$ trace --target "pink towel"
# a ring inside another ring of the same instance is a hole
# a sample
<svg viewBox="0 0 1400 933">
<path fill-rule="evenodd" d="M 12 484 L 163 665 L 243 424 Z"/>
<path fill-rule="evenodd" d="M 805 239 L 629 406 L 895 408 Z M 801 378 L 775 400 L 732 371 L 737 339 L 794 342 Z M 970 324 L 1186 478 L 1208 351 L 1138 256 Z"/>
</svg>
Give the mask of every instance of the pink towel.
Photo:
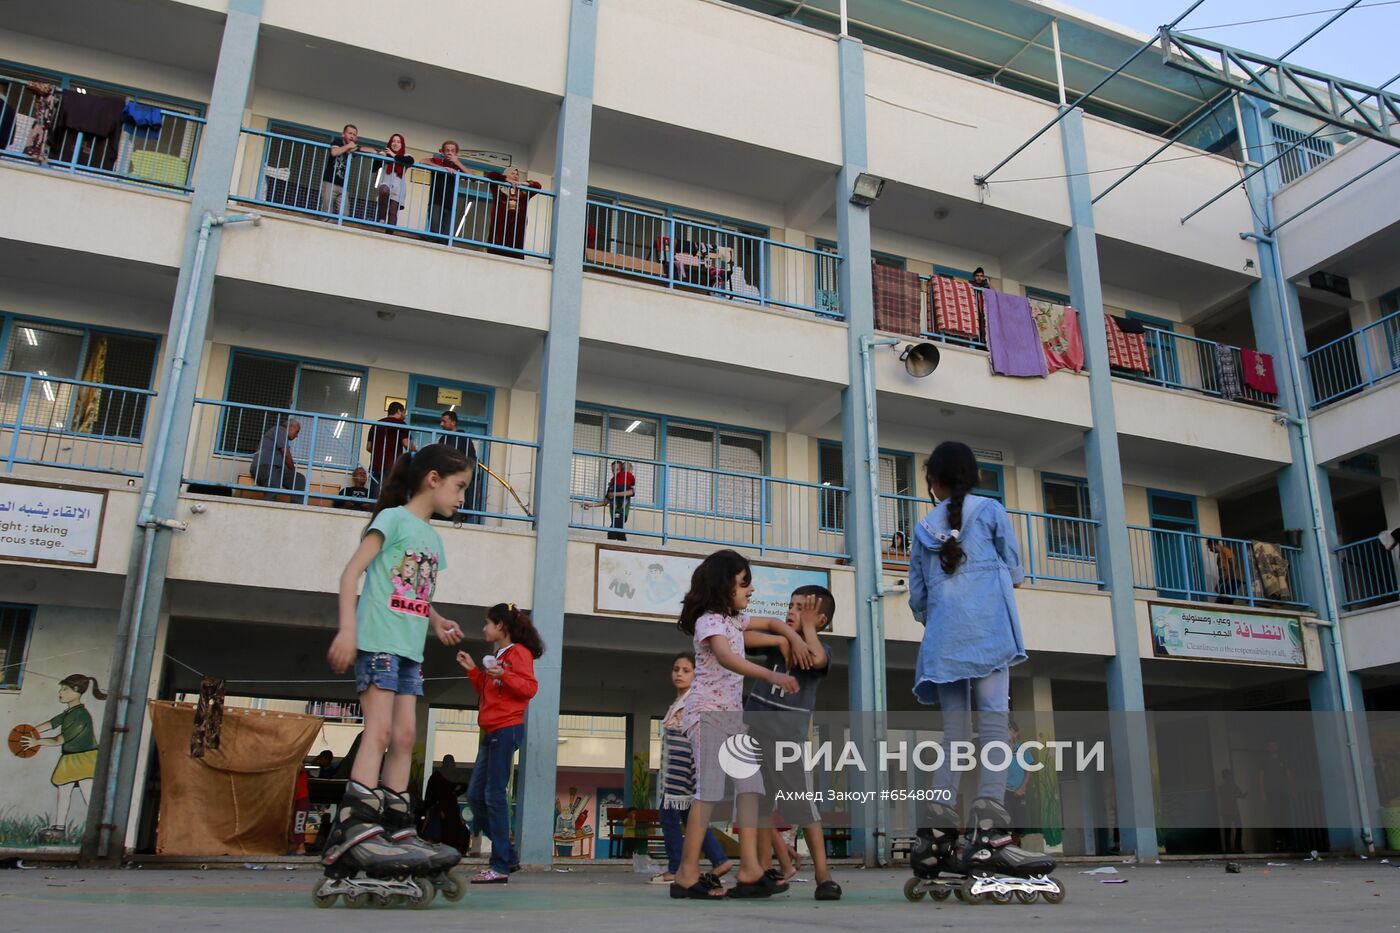
<svg viewBox="0 0 1400 933">
<path fill-rule="evenodd" d="M 1062 369 L 1070 369 L 1077 372 L 1083 370 L 1084 352 L 1076 311 L 1071 307 L 1031 298 L 1030 304 L 1044 350 L 1048 368 L 1052 372 Z"/>
</svg>

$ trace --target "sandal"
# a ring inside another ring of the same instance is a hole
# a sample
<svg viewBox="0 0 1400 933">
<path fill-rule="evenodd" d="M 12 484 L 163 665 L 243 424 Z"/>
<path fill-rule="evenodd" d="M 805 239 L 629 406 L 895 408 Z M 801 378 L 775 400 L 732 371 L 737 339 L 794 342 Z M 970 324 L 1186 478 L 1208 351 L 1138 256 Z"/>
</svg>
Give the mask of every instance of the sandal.
<svg viewBox="0 0 1400 933">
<path fill-rule="evenodd" d="M 500 873 L 490 869 L 487 869 L 480 872 L 469 880 L 471 884 L 505 884 L 509 882 L 509 875 Z"/>
<path fill-rule="evenodd" d="M 769 898 L 776 892 L 773 883 L 766 877 L 755 882 L 746 882 L 740 881 L 732 888 L 728 890 L 727 896 L 731 898 Z"/>
<path fill-rule="evenodd" d="M 818 884 L 815 889 L 814 894 L 814 899 L 821 901 L 833 901 L 840 900 L 843 892 L 839 884 L 834 881 L 829 879 Z"/>
<path fill-rule="evenodd" d="M 673 883 L 675 877 L 667 878 L 664 873 L 653 876 L 648 883 L 651 885 L 660 885 Z"/>
<path fill-rule="evenodd" d="M 669 892 L 671 899 L 697 899 L 706 900 L 713 899 L 723 896 L 712 893 L 718 889 L 711 888 L 704 881 L 700 881 L 687 888 L 673 881 L 670 886 Z"/>
<path fill-rule="evenodd" d="M 700 882 L 712 888 L 723 888 L 723 883 L 719 876 L 712 872 L 705 872 L 700 877 Z"/>
<path fill-rule="evenodd" d="M 772 893 L 777 894 L 784 893 L 789 890 L 789 885 L 778 869 L 769 869 L 765 873 L 761 882 L 768 885 L 772 888 Z"/>
</svg>

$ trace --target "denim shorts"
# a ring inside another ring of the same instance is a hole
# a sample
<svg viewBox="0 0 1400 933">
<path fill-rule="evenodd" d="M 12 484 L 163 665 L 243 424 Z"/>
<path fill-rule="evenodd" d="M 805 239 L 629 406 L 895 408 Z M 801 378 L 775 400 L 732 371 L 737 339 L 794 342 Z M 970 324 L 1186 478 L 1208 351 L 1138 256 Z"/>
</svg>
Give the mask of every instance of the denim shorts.
<svg viewBox="0 0 1400 933">
<path fill-rule="evenodd" d="M 374 653 L 358 650 L 355 664 L 356 692 L 362 693 L 372 686 L 400 695 L 423 696 L 423 685 L 421 663 L 390 653 Z"/>
</svg>

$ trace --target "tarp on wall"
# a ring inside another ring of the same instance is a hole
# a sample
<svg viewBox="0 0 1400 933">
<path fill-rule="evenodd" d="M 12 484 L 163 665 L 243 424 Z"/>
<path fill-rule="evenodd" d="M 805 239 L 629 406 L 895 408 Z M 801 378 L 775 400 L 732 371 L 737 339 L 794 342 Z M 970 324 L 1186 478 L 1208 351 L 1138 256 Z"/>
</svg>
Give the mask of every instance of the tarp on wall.
<svg viewBox="0 0 1400 933">
<path fill-rule="evenodd" d="M 162 855 L 283 855 L 288 849 L 297 772 L 323 724 L 320 717 L 233 707 L 225 708 L 219 748 L 208 748 L 202 759 L 190 758 L 190 739 L 196 711 L 192 704 L 150 700 L 149 707 L 160 762 L 161 796 L 156 849 Z"/>
</svg>

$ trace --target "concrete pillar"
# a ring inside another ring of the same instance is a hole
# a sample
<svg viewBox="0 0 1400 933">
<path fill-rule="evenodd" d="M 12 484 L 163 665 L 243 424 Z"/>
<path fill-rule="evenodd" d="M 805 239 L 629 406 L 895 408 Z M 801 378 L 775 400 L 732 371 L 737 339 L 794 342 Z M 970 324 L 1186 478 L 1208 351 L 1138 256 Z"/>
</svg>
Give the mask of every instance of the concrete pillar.
<svg viewBox="0 0 1400 933">
<path fill-rule="evenodd" d="M 1116 654 L 1107 661 L 1108 704 L 1111 715 L 1116 799 L 1122 849 L 1136 852 L 1140 860 L 1154 862 L 1158 854 L 1152 779 L 1146 733 L 1137 719 L 1145 708 L 1138 642 L 1138 629 L 1112 380 L 1108 358 L 1102 293 L 1081 110 L 1073 110 L 1060 123 L 1073 226 L 1066 235 L 1066 258 L 1072 303 L 1079 313 L 1089 379 L 1093 427 L 1085 435 L 1085 456 L 1092 515 L 1098 522 L 1096 538 L 1099 569 L 1110 595 Z"/>
<path fill-rule="evenodd" d="M 83 862 L 119 862 L 123 853 L 123 830 L 127 826 L 138 779 L 149 686 L 158 656 L 156 646 L 173 532 L 153 523 L 175 518 L 199 372 L 209 323 L 214 276 L 222 233 L 222 227 L 205 228 L 206 215 L 224 215 L 230 194 L 244 111 L 252 81 L 263 0 L 229 0 L 220 52 L 203 133 L 166 346 L 169 350 L 148 425 L 160 425 L 147 439 L 149 451 L 140 522 L 152 523 L 135 529 L 110 673 L 114 701 L 107 704 L 99 737 L 99 753 L 82 850 Z M 199 266 L 201 236 L 207 236 Z"/>
<path fill-rule="evenodd" d="M 597 9 L 593 0 L 571 0 L 565 95 L 560 114 L 555 162 L 558 192 L 554 232 L 549 332 L 545 338 L 540 396 L 540 448 L 535 477 L 536 543 L 534 574 L 533 620 L 549 650 L 534 664 L 539 688 L 528 708 L 517 798 L 521 821 L 519 848 L 522 864 L 546 865 L 552 862 L 558 726 L 564 640 L 565 574 L 558 571 L 566 565 L 570 506 L 562 491 L 569 487 L 577 381 L 583 262 L 590 148 Z"/>
</svg>

